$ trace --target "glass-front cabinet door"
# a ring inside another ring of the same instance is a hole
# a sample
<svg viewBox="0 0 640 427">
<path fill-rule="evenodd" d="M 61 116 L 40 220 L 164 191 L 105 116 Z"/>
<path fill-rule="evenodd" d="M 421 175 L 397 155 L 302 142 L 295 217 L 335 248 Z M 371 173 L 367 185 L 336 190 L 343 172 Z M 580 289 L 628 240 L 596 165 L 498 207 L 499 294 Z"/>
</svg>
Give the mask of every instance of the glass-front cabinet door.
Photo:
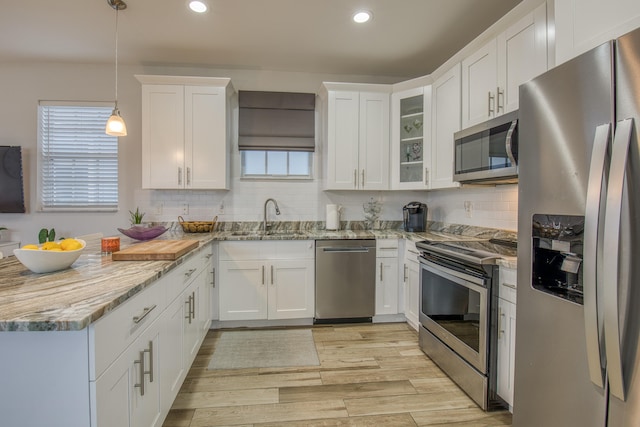
<svg viewBox="0 0 640 427">
<path fill-rule="evenodd" d="M 393 93 L 392 99 L 392 189 L 429 189 L 427 172 L 431 165 L 431 147 L 430 142 L 431 130 L 430 126 L 431 118 L 431 87 L 427 86 L 401 92 Z"/>
</svg>

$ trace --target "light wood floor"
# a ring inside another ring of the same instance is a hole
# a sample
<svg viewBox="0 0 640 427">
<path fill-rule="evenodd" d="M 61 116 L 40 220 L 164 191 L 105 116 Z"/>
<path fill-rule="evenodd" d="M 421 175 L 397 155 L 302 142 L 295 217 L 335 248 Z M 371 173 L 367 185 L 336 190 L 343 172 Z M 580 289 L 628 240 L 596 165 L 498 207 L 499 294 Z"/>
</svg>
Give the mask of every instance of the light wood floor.
<svg viewBox="0 0 640 427">
<path fill-rule="evenodd" d="M 507 411 L 484 413 L 418 348 L 417 333 L 405 323 L 373 324 L 317 326 L 312 329 L 321 366 L 303 367 L 220 370 L 206 370 L 221 331 L 209 332 L 163 426 L 174 427 L 241 426 L 245 427 L 300 426 L 505 426 L 511 426 L 511 415 Z"/>
</svg>

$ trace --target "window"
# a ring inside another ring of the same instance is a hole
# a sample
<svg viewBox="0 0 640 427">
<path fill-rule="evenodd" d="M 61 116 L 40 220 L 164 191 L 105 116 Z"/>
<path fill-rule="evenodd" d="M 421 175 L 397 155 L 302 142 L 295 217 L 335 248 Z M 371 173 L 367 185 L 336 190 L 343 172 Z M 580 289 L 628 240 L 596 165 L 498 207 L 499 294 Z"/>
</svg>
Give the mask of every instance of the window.
<svg viewBox="0 0 640 427">
<path fill-rule="evenodd" d="M 112 111 L 112 105 L 104 103 L 81 103 L 40 102 L 38 112 L 38 169 L 39 211 L 116 211 L 118 207 L 118 138 L 105 134 L 105 124 Z"/>
<path fill-rule="evenodd" d="M 241 152 L 242 162 L 242 177 L 247 178 L 295 178 L 304 179 L 311 178 L 312 174 L 312 165 L 313 153 L 302 151 L 260 151 L 250 150 Z"/>
</svg>

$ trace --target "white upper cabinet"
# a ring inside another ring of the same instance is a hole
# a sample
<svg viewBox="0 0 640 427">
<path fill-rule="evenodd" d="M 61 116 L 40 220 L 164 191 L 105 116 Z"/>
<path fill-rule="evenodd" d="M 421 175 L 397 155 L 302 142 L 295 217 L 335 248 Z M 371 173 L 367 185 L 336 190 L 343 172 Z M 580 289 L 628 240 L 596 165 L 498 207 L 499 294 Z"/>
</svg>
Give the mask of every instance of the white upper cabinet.
<svg viewBox="0 0 640 427">
<path fill-rule="evenodd" d="M 431 164 L 431 85 L 392 93 L 391 116 L 391 189 L 428 189 L 426 174 Z"/>
<path fill-rule="evenodd" d="M 640 3 L 636 0 L 554 0 L 554 4 L 556 32 L 555 30 L 556 64 L 560 64 L 609 40 L 620 36 L 640 26 Z"/>
<path fill-rule="evenodd" d="M 546 71 L 548 66 L 547 55 L 547 39 L 546 4 L 542 4 L 462 61 L 462 128 L 469 127 L 518 108 L 518 97 L 519 85 Z"/>
<path fill-rule="evenodd" d="M 497 53 L 496 40 L 494 39 L 471 55 L 462 61 L 462 126 L 465 127 L 482 122 L 496 115 L 496 94 L 498 89 L 497 84 Z"/>
<path fill-rule="evenodd" d="M 321 94 L 323 104 L 325 160 L 326 181 L 325 190 L 389 190 L 389 129 L 390 85 L 367 85 L 332 83 L 324 83 Z"/>
<path fill-rule="evenodd" d="M 518 98 L 520 85 L 545 72 L 548 68 L 546 10 L 547 5 L 543 4 L 511 26 L 497 37 L 498 82 L 497 87 L 504 92 L 497 101 L 500 114 L 513 111 L 518 109 Z"/>
<path fill-rule="evenodd" d="M 143 76 L 139 75 L 135 77 L 142 83 L 142 187 L 154 189 L 229 189 L 230 129 L 230 96 L 234 92 L 229 79 L 163 76 Z"/>
<path fill-rule="evenodd" d="M 429 189 L 438 189 L 459 187 L 459 183 L 453 181 L 454 157 L 454 133 L 460 129 L 461 117 L 461 83 L 461 68 L 459 63 L 442 75 L 433 83 L 431 93 L 432 102 L 431 115 L 431 168 L 426 171 L 426 179 Z"/>
</svg>

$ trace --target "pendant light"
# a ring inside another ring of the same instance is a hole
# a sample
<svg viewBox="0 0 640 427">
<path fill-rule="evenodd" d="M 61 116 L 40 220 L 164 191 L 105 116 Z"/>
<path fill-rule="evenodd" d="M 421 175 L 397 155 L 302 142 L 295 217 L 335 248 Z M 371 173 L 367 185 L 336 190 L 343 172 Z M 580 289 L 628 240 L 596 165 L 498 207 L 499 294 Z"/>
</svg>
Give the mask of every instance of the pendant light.
<svg viewBox="0 0 640 427">
<path fill-rule="evenodd" d="M 123 118 L 120 115 L 117 105 L 118 75 L 118 11 L 126 9 L 127 7 L 126 3 L 122 0 L 107 0 L 107 3 L 116 11 L 115 30 L 115 105 L 111 115 L 106 124 L 105 130 L 106 134 L 113 136 L 126 136 L 127 134 L 126 125 Z"/>
</svg>

